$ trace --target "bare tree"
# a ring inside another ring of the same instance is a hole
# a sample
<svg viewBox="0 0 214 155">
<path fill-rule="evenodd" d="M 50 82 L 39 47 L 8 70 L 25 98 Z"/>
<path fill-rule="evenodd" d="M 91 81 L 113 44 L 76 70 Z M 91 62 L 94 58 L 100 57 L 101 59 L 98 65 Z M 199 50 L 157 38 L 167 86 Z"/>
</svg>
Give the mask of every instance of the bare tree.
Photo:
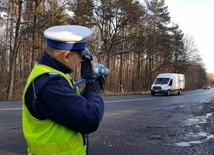
<svg viewBox="0 0 214 155">
<path fill-rule="evenodd" d="M 20 37 L 20 27 L 22 12 L 22 7 L 23 1 L 21 0 L 16 1 L 11 1 L 11 13 L 10 15 L 13 20 L 11 20 L 11 29 L 15 29 L 14 32 L 14 41 L 11 45 L 10 52 L 11 50 L 10 57 L 10 63 L 11 65 L 9 71 L 10 69 L 9 83 L 7 100 L 11 100 L 13 96 L 14 86 L 15 71 L 16 65 L 16 60 L 18 52 L 18 50 L 20 43 L 19 41 Z"/>
<path fill-rule="evenodd" d="M 187 89 L 191 90 L 192 89 L 196 89 L 201 88 L 204 83 L 207 83 L 206 71 L 205 70 L 203 61 L 200 55 L 199 56 L 199 51 L 193 37 L 189 35 L 185 35 L 183 39 L 184 47 L 183 59 L 185 59 L 187 63 L 186 64 L 187 70 L 185 73 L 186 77 Z"/>
</svg>

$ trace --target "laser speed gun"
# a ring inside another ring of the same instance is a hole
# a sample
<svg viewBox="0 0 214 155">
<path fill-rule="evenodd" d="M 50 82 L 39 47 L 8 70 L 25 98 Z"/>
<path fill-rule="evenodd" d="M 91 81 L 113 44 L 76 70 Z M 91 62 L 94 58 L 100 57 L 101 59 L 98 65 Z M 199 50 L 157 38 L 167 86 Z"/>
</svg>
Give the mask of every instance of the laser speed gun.
<svg viewBox="0 0 214 155">
<path fill-rule="evenodd" d="M 99 76 L 105 76 L 109 75 L 110 71 L 107 67 L 102 64 L 98 63 L 96 57 L 91 55 L 89 50 L 86 48 L 83 52 L 83 54 L 81 64 L 81 78 L 83 79 L 75 83 L 74 87 L 78 87 L 83 84 L 87 83 L 91 83 L 95 81 Z"/>
</svg>

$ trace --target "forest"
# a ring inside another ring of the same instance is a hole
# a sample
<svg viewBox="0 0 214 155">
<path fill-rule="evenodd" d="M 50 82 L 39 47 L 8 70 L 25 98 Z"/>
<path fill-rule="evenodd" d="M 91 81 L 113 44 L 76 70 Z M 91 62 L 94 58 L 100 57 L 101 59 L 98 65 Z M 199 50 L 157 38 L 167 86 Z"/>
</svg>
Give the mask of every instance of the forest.
<svg viewBox="0 0 214 155">
<path fill-rule="evenodd" d="M 57 25 L 81 25 L 89 27 L 94 32 L 88 41 L 87 46 L 91 53 L 98 57 L 98 62 L 103 64 L 109 68 L 111 72 L 105 79 L 105 88 L 102 93 L 103 95 L 126 94 L 137 94 L 148 93 L 151 85 L 156 76 L 160 73 L 168 72 L 185 74 L 186 90 L 192 90 L 201 88 L 203 84 L 210 82 L 209 77 L 206 72 L 205 66 L 193 37 L 183 33 L 178 24 L 171 21 L 170 14 L 164 0 L 146 0 L 142 1 L 132 0 L 1 0 L 0 5 L 0 68 L 1 72 L 0 77 L 0 100 L 20 100 L 28 76 L 34 65 L 40 57 L 45 48 L 45 39 L 43 33 L 47 28 Z M 73 80 L 78 81 L 81 79 L 80 74 L 80 67 L 78 66 L 76 71 L 71 74 Z"/>
</svg>

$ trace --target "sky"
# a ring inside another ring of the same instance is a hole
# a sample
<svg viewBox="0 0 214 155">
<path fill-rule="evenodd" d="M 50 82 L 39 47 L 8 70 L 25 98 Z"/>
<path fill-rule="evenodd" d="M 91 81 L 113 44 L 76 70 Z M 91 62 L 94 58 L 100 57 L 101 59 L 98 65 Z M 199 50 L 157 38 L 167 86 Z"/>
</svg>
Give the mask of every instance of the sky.
<svg viewBox="0 0 214 155">
<path fill-rule="evenodd" d="M 195 44 L 196 44 L 199 51 L 199 54 L 202 58 L 205 65 L 206 70 L 210 73 L 214 73 L 214 0 L 165 0 L 165 5 L 168 5 L 168 11 L 170 15 L 171 19 L 172 22 L 178 24 L 183 33 L 193 37 L 194 39 Z"/>
</svg>

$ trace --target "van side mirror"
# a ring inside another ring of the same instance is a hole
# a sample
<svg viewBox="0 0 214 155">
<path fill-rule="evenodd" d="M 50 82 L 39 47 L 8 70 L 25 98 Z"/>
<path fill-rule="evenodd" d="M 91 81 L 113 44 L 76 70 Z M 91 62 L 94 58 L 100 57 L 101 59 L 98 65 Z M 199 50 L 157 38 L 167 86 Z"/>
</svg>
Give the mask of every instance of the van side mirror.
<svg viewBox="0 0 214 155">
<path fill-rule="evenodd" d="M 173 80 L 171 78 L 169 85 L 170 86 L 172 86 L 173 82 Z"/>
</svg>

